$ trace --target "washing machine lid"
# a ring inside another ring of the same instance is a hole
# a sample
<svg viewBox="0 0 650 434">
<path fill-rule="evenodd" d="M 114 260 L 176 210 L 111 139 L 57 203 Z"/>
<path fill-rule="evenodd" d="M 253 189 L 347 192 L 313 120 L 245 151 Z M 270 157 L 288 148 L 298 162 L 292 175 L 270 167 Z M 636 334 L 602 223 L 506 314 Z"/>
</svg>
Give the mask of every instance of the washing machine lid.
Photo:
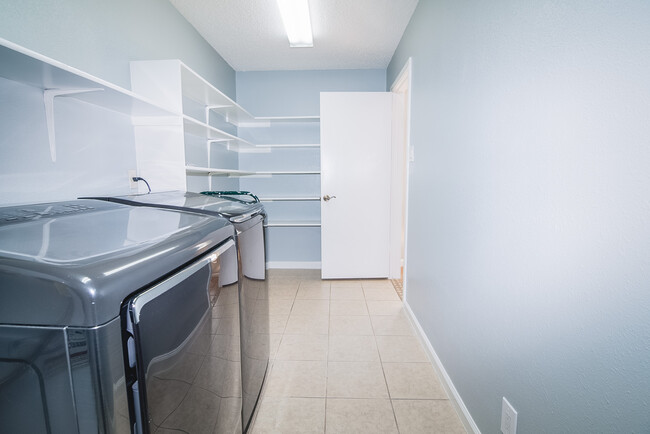
<svg viewBox="0 0 650 434">
<path fill-rule="evenodd" d="M 257 202 L 246 203 L 220 196 L 211 196 L 192 192 L 174 191 L 162 192 L 105 198 L 100 198 L 121 203 L 166 207 L 174 209 L 185 209 L 189 208 L 199 210 L 204 213 L 223 216 L 234 222 L 239 223 L 243 222 L 257 215 L 265 213 L 263 205 Z"/>
<path fill-rule="evenodd" d="M 121 303 L 129 295 L 148 286 L 216 247 L 234 236 L 234 229 L 226 219 L 192 213 L 145 207 L 133 207 L 110 202 L 91 200 L 72 201 L 0 208 L 0 324 L 83 326 L 93 326 L 105 323 L 119 315 Z"/>
</svg>

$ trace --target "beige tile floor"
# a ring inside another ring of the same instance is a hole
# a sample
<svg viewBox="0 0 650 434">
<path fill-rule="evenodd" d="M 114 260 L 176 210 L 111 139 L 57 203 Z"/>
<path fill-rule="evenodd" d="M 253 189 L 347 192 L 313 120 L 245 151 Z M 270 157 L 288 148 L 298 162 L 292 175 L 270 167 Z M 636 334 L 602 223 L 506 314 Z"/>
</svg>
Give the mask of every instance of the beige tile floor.
<svg viewBox="0 0 650 434">
<path fill-rule="evenodd" d="M 330 433 L 334 434 L 355 433 L 466 433 L 417 337 L 391 282 L 387 280 L 365 280 L 321 281 L 319 270 L 271 270 L 269 274 L 269 300 L 271 320 L 271 367 L 258 412 L 251 430 L 253 434 L 276 433 Z"/>
</svg>

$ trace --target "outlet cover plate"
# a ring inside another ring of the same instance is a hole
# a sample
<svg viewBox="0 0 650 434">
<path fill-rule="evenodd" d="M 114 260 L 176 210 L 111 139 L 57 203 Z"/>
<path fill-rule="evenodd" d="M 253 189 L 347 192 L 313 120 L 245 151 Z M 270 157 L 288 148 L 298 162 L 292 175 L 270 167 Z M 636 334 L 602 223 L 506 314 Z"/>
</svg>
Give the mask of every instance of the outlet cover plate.
<svg viewBox="0 0 650 434">
<path fill-rule="evenodd" d="M 136 177 L 137 175 L 137 171 L 134 169 L 130 170 L 128 170 L 129 186 L 131 190 L 137 190 L 138 188 L 138 183 L 137 181 L 133 181 L 133 177 Z"/>
<path fill-rule="evenodd" d="M 502 403 L 501 428 L 501 432 L 504 434 L 516 434 L 517 418 L 517 412 L 507 400 L 503 396 Z"/>
</svg>

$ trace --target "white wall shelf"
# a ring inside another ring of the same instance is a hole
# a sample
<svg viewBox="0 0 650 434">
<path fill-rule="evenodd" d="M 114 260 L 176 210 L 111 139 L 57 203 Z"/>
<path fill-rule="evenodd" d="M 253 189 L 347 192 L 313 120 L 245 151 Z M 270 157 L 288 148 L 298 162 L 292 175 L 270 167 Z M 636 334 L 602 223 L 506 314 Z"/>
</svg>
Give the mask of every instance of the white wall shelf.
<svg viewBox="0 0 650 434">
<path fill-rule="evenodd" d="M 226 145 L 230 151 L 256 151 L 256 146 L 234 135 L 225 132 L 195 119 L 184 114 L 183 119 L 184 131 L 189 134 L 212 141 L 216 143 L 220 142 Z"/>
<path fill-rule="evenodd" d="M 168 187 L 187 188 L 188 182 L 186 175 L 204 175 L 208 177 L 205 187 L 212 189 L 212 176 L 239 177 L 269 177 L 279 175 L 319 175 L 320 171 L 246 171 L 223 168 L 213 160 L 214 156 L 224 154 L 215 154 L 213 146 L 218 146 L 237 153 L 269 153 L 276 148 L 319 148 L 317 143 L 302 143 L 256 144 L 238 137 L 238 133 L 228 132 L 214 126 L 219 120 L 211 120 L 211 112 L 220 113 L 225 121 L 236 126 L 267 127 L 285 122 L 291 128 L 296 124 L 317 124 L 320 120 L 319 116 L 254 117 L 229 97 L 208 82 L 179 60 L 131 61 L 131 76 L 133 88 L 154 101 L 160 106 L 165 107 L 174 115 L 171 119 L 147 119 L 137 131 L 139 154 L 143 156 L 142 165 L 145 172 L 156 178 L 156 185 L 165 182 Z M 183 135 L 189 135 L 205 140 L 204 157 L 197 153 L 197 147 L 193 148 L 189 156 L 184 145 L 192 139 Z M 227 161 L 222 165 L 238 167 L 237 157 L 225 157 Z M 156 148 L 164 136 L 167 155 Z M 203 182 L 192 176 L 192 188 L 199 188 Z M 167 180 L 161 167 L 175 171 Z M 154 160 L 146 155 L 156 155 Z M 180 184 L 184 177 L 185 185 Z M 175 161 L 181 159 L 181 164 Z"/>
<path fill-rule="evenodd" d="M 229 97 L 213 86 L 203 78 L 186 65 L 179 61 L 177 61 L 180 67 L 181 75 L 181 83 L 183 95 L 202 105 L 209 110 L 221 114 L 227 122 L 237 126 L 266 126 L 272 123 L 287 122 L 319 122 L 320 116 L 293 116 L 271 117 L 255 117 Z"/>
<path fill-rule="evenodd" d="M 255 117 L 255 120 L 262 122 L 282 123 L 283 122 L 320 122 L 320 116 L 283 116 L 279 117 Z"/>
<path fill-rule="evenodd" d="M 213 168 L 208 167 L 186 166 L 186 172 L 192 174 L 206 175 L 223 176 L 247 176 L 256 175 L 255 172 L 244 171 L 235 169 L 231 169 Z"/>
<path fill-rule="evenodd" d="M 267 175 L 271 176 L 276 175 L 320 175 L 321 171 L 256 171 L 255 174 L 256 175 L 266 176 Z"/>
<path fill-rule="evenodd" d="M 209 110 L 221 114 L 227 122 L 237 126 L 266 126 L 272 123 L 287 122 L 319 122 L 320 116 L 294 116 L 272 117 L 255 117 L 242 107 L 222 92 L 217 89 L 186 65 L 179 61 L 181 72 L 182 91 L 185 96 L 201 104 Z"/>
<path fill-rule="evenodd" d="M 185 168 L 188 173 L 211 175 L 247 176 L 254 176 L 267 177 L 277 175 L 320 175 L 320 171 L 246 171 L 235 169 L 216 168 L 187 165 Z M 310 199 L 300 199 L 303 200 L 315 200 L 319 198 Z"/>
<path fill-rule="evenodd" d="M 265 177 L 277 175 L 320 175 L 320 171 L 246 171 L 235 169 L 213 168 L 187 165 L 185 168 L 188 173 L 210 175 L 246 176 L 258 176 Z M 311 199 L 301 199 L 304 200 L 313 200 Z"/>
<path fill-rule="evenodd" d="M 51 160 L 56 162 L 55 101 L 61 98 L 68 98 L 77 100 L 132 117 L 156 117 L 172 115 L 173 112 L 160 106 L 153 102 L 130 91 L 13 43 L 4 39 L 0 38 L 0 77 L 15 82 L 30 86 L 42 90 L 46 115 L 46 119 Z"/>
<path fill-rule="evenodd" d="M 268 212 L 267 237 L 269 244 L 267 256 L 271 262 L 290 259 L 294 261 L 319 260 L 321 228 L 320 217 L 320 116 L 305 116 L 303 117 L 278 117 L 256 118 L 256 123 L 239 125 L 239 134 L 251 142 L 259 149 L 266 149 L 270 153 L 262 155 L 253 155 L 240 154 L 240 167 L 247 170 L 263 171 L 269 168 L 286 169 L 286 172 L 276 172 L 269 180 L 252 177 L 240 178 L 241 189 L 255 191 Z M 251 100 L 251 109 L 267 107 L 274 102 L 268 100 L 269 95 L 265 95 L 267 99 L 259 107 Z M 316 170 L 301 172 L 297 171 L 309 167 Z M 301 176 L 294 173 L 307 173 L 312 176 Z M 281 107 L 282 101 L 278 101 L 276 106 Z M 287 111 L 294 107 L 287 106 Z"/>
<path fill-rule="evenodd" d="M 286 228 L 293 227 L 321 227 L 321 222 L 297 221 L 279 221 L 277 222 L 268 222 L 263 226 L 268 227 L 288 227 Z"/>
<path fill-rule="evenodd" d="M 227 122 L 237 125 L 244 122 L 254 122 L 255 118 L 233 100 L 213 86 L 203 78 L 186 65 L 179 61 L 175 61 L 180 66 L 182 94 L 209 109 L 224 116 Z"/>
<path fill-rule="evenodd" d="M 79 70 L 8 41 L 0 37 L 0 77 L 46 90 L 100 89 L 98 91 L 78 93 L 72 93 L 66 98 L 74 98 L 113 111 L 132 116 L 167 116 L 174 113 L 151 100 L 137 94 Z"/>
<path fill-rule="evenodd" d="M 296 241 L 314 257 L 311 246 L 320 236 L 320 116 L 279 116 L 256 117 L 178 60 L 138 61 L 131 63 L 132 84 L 134 89 L 177 114 L 176 119 L 159 119 L 141 128 L 146 146 L 141 155 L 158 154 L 147 162 L 150 172 L 158 168 L 156 184 L 163 182 L 166 173 L 171 172 L 174 182 L 184 182 L 177 187 L 194 191 L 213 190 L 248 190 L 260 196 L 268 212 L 267 228 L 270 251 L 282 250 L 282 245 Z M 178 176 L 179 166 L 173 164 L 179 160 L 182 178 Z M 167 148 L 160 150 L 161 140 L 167 144 Z"/>
<path fill-rule="evenodd" d="M 212 126 L 186 115 L 183 115 L 184 131 L 195 136 L 204 138 L 207 140 L 220 141 L 227 146 L 228 150 L 236 152 L 243 152 L 252 153 L 259 152 L 263 153 L 268 152 L 275 148 L 319 148 L 321 144 L 253 144 L 232 134 L 230 134 Z"/>
<path fill-rule="evenodd" d="M 320 148 L 320 144 L 258 144 L 253 146 L 260 148 L 267 148 L 271 149 L 276 148 Z"/>
<path fill-rule="evenodd" d="M 320 116 L 283 116 L 281 117 L 253 117 L 250 119 L 239 122 L 236 126 L 253 128 L 268 127 L 275 125 L 286 123 L 316 123 L 320 122 Z"/>
<path fill-rule="evenodd" d="M 273 202 L 294 201 L 318 201 L 322 200 L 317 196 L 313 196 L 315 197 L 261 197 L 258 199 L 262 202 Z"/>
</svg>

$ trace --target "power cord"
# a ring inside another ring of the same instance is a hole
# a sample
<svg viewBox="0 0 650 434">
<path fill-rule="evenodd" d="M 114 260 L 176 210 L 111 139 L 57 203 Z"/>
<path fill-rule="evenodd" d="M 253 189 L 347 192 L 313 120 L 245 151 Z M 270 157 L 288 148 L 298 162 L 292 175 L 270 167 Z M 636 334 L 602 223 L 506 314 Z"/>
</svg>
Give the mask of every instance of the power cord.
<svg viewBox="0 0 650 434">
<path fill-rule="evenodd" d="M 132 180 L 133 181 L 135 182 L 142 181 L 145 183 L 148 189 L 148 193 L 147 194 L 151 193 L 151 189 L 149 184 L 144 178 L 140 177 L 133 177 Z"/>
</svg>

